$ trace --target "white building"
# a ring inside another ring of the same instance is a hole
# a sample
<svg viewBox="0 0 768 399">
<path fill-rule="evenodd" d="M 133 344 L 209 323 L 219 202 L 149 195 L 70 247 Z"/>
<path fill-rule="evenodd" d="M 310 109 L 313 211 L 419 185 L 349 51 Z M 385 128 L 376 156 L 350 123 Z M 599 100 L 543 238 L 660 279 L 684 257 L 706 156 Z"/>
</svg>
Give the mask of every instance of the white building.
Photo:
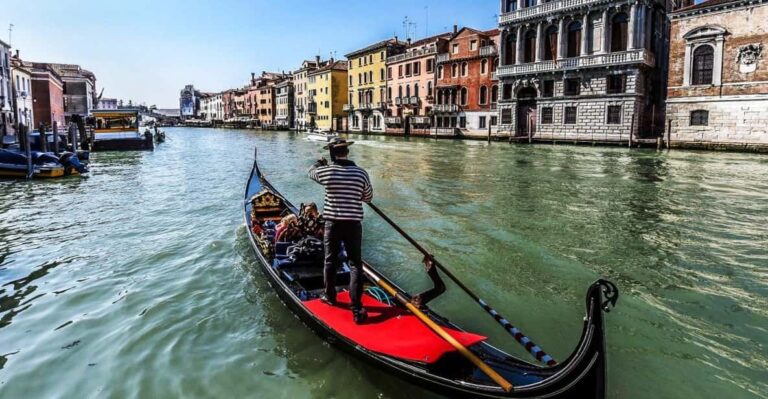
<svg viewBox="0 0 768 399">
<path fill-rule="evenodd" d="M 4 135 L 11 132 L 14 121 L 13 117 L 12 100 L 11 79 L 10 52 L 10 46 L 0 40 L 0 135 Z"/>
<path fill-rule="evenodd" d="M 19 60 L 18 51 L 16 56 L 11 59 L 11 76 L 12 90 L 15 95 L 15 101 L 16 107 L 15 114 L 17 122 L 28 126 L 35 126 L 33 109 L 32 86 L 32 72 L 30 68 L 26 67 L 20 59 Z"/>
</svg>

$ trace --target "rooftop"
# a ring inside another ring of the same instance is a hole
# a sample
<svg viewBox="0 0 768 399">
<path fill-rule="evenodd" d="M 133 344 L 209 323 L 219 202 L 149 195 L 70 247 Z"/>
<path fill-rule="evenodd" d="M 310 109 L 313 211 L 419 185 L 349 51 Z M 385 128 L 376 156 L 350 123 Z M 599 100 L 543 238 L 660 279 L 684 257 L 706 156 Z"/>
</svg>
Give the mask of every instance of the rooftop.
<svg viewBox="0 0 768 399">
<path fill-rule="evenodd" d="M 361 49 L 357 50 L 345 55 L 345 57 L 349 59 L 349 58 L 375 51 L 382 48 L 392 45 L 406 46 L 407 43 L 400 41 L 396 38 L 392 39 L 381 41 Z"/>
</svg>

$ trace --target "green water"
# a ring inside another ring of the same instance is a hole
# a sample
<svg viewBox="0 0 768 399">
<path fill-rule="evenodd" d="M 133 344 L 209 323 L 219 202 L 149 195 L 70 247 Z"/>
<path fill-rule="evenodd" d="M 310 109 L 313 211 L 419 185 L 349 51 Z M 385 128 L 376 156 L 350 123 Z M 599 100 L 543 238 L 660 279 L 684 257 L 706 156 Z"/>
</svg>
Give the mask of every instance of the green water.
<svg viewBox="0 0 768 399">
<path fill-rule="evenodd" d="M 487 300 L 559 360 L 566 358 L 579 338 L 587 286 L 600 276 L 613 280 L 623 292 L 616 309 L 607 316 L 610 398 L 768 398 L 768 157 L 743 154 L 631 151 L 625 149 L 560 146 L 511 146 L 507 144 L 357 137 L 352 156 L 372 175 L 377 203 Z M 289 133 L 169 128 L 168 141 L 152 153 L 94 154 L 91 177 L 35 182 L 0 181 L 0 398 L 150 398 L 183 397 L 238 398 L 423 398 L 431 395 L 325 345 L 286 310 L 259 273 L 242 225 L 241 202 L 254 147 L 259 146 L 262 167 L 273 183 L 295 202 L 320 201 L 323 193 L 303 175 L 321 147 Z M 365 257 L 413 292 L 428 286 L 416 252 L 371 214 L 365 222 Z M 487 334 L 492 342 L 527 359 L 515 342 L 454 287 L 433 305 L 469 329 Z"/>
</svg>

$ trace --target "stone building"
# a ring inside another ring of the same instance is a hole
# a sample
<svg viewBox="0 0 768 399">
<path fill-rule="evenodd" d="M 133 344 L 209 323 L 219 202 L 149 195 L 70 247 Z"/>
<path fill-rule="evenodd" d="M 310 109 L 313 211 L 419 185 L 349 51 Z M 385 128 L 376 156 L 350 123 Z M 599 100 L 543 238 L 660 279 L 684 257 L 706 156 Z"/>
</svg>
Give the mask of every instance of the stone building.
<svg viewBox="0 0 768 399">
<path fill-rule="evenodd" d="M 404 53 L 388 57 L 387 62 L 387 91 L 386 98 L 389 109 L 389 116 L 385 118 L 386 128 L 387 133 L 399 135 L 420 134 L 429 134 L 432 125 L 431 114 L 435 97 L 435 75 L 437 54 L 446 52 L 451 33 L 445 33 L 409 43 Z"/>
<path fill-rule="evenodd" d="M 16 54 L 11 60 L 11 79 L 12 91 L 15 97 L 15 120 L 19 123 L 29 126 L 35 127 L 34 115 L 33 111 L 34 105 L 32 94 L 32 71 L 30 67 L 24 65 L 17 50 Z"/>
<path fill-rule="evenodd" d="M 473 136 L 488 135 L 488 128 L 497 124 L 496 109 L 498 94 L 498 83 L 495 76 L 498 59 L 497 45 L 499 30 L 485 32 L 465 27 L 459 31 L 454 26 L 454 33 L 447 44 L 447 51 L 437 55 L 436 90 L 436 104 L 433 108 L 434 122 L 434 132 L 438 134 Z"/>
<path fill-rule="evenodd" d="M 710 0 L 703 3 L 683 8 L 671 14 L 670 56 L 667 113 L 669 124 L 668 139 L 673 147 L 739 148 L 768 151 L 768 0 Z"/>
<path fill-rule="evenodd" d="M 185 88 L 180 91 L 180 104 L 181 116 L 183 120 L 197 118 L 198 116 L 200 105 L 200 92 L 195 89 L 193 85 L 186 85 Z"/>
<path fill-rule="evenodd" d="M 400 41 L 396 38 L 379 42 L 346 55 L 348 62 L 348 103 L 345 110 L 349 113 L 349 130 L 355 132 L 369 132 L 382 133 L 386 132 L 385 123 L 385 118 L 388 114 L 386 99 L 387 82 L 386 71 L 386 62 L 388 57 L 402 53 L 406 47 L 406 43 Z"/>
<path fill-rule="evenodd" d="M 275 85 L 275 121 L 276 127 L 283 129 L 295 129 L 294 110 L 294 87 L 291 74 L 282 81 Z"/>
<path fill-rule="evenodd" d="M 668 0 L 555 0 L 546 2 L 542 0 L 502 0 L 500 21 L 501 32 L 498 77 L 501 82 L 499 105 L 499 134 L 541 140 L 609 142 L 627 142 L 636 138 L 657 136 L 663 129 L 664 112 L 663 101 L 666 87 L 667 31 Z"/>
</svg>

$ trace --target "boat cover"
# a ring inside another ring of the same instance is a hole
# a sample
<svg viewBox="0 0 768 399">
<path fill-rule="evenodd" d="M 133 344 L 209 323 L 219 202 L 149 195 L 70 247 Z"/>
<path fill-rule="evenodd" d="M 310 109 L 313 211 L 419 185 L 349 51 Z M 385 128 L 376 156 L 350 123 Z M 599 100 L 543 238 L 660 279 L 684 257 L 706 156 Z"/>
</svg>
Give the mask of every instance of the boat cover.
<svg viewBox="0 0 768 399">
<path fill-rule="evenodd" d="M 342 335 L 368 350 L 408 361 L 414 361 L 426 363 L 433 363 L 439 360 L 441 356 L 455 349 L 412 314 L 405 310 L 387 305 L 368 295 L 363 295 L 363 304 L 368 313 L 368 320 L 362 325 L 355 324 L 352 317 L 349 293 L 346 291 L 337 295 L 337 306 L 330 306 L 317 299 L 305 303 L 306 307 L 319 319 Z M 465 346 L 471 346 L 487 339 L 487 337 L 446 328 L 444 329 Z"/>
</svg>

